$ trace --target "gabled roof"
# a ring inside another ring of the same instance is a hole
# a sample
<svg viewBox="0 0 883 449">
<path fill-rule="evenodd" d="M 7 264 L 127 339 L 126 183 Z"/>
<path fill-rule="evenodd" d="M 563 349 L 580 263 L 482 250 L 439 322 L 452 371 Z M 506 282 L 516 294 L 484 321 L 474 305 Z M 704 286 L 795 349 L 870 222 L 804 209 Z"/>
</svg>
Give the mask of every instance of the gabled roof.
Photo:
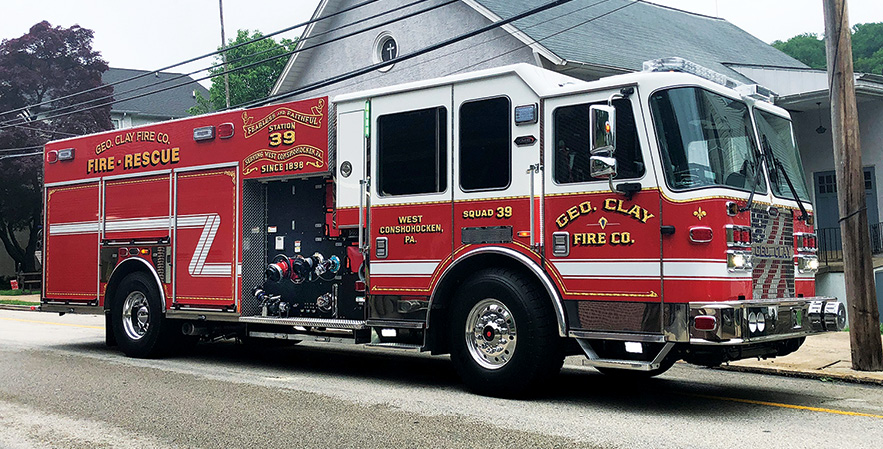
<svg viewBox="0 0 883 449">
<path fill-rule="evenodd" d="M 194 91 L 199 91 L 204 98 L 209 98 L 208 90 L 188 76 L 181 77 L 182 74 L 169 72 L 159 72 L 154 75 L 149 71 L 129 69 L 109 68 L 102 76 L 102 81 L 107 84 L 116 82 L 143 74 L 150 74 L 135 80 L 124 82 L 114 86 L 114 100 L 138 95 L 154 90 L 161 89 L 182 84 L 180 86 L 161 92 L 129 100 L 119 102 L 112 105 L 112 112 L 125 113 L 156 117 L 165 119 L 187 117 L 189 108 L 196 105 Z M 140 87 L 146 88 L 123 94 L 125 92 Z M 167 82 L 156 85 L 154 84 L 167 80 Z"/>
<path fill-rule="evenodd" d="M 774 48 L 725 20 L 635 0 L 610 0 L 603 2 L 590 2 L 574 1 L 515 22 L 514 27 L 534 44 L 542 47 L 565 62 L 595 66 L 600 69 L 618 68 L 629 71 L 641 70 L 643 61 L 664 57 L 678 56 L 742 81 L 748 82 L 742 75 L 726 66 L 725 63 L 774 65 L 784 67 L 806 68 L 804 64 Z M 541 0 L 463 0 L 492 21 L 508 18 L 541 4 Z M 550 59 L 555 65 L 563 62 Z"/>
<path fill-rule="evenodd" d="M 765 43 L 725 20 L 658 5 L 641 0 L 577 0 L 545 11 L 501 27 L 548 62 L 547 67 L 582 78 L 590 78 L 641 70 L 643 61 L 665 57 L 678 56 L 724 74 L 739 81 L 749 83 L 749 79 L 726 64 L 756 64 L 803 68 L 807 66 Z M 492 22 L 500 21 L 541 5 L 548 0 L 460 0 Z M 300 73 L 309 65 L 310 51 L 292 55 L 273 89 L 274 94 L 292 89 Z M 321 0 L 312 18 L 325 17 L 353 4 L 355 0 Z M 326 20 L 307 26 L 297 48 L 311 36 L 323 33 L 331 24 Z"/>
</svg>

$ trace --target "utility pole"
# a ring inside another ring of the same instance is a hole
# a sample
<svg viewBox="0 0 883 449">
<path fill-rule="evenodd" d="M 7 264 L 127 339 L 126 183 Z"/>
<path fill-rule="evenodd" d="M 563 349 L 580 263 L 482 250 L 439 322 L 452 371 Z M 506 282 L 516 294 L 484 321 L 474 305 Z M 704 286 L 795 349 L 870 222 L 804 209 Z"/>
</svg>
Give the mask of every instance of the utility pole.
<svg viewBox="0 0 883 449">
<path fill-rule="evenodd" d="M 223 13 L 223 0 L 219 0 L 220 22 L 221 30 L 222 50 L 226 47 Z M 229 78 L 229 74 L 225 73 L 224 76 L 225 89 L 226 107 L 228 110 L 230 107 L 230 97 Z M 227 58 L 226 51 L 222 51 L 222 55 L 223 67 L 225 72 L 228 70 L 227 63 Z"/>
<path fill-rule="evenodd" d="M 870 250 L 869 233 L 855 92 L 850 30 L 846 0 L 823 0 L 827 69 L 830 91 L 833 147 L 835 164 L 843 251 L 845 287 L 848 305 L 852 362 L 853 369 L 864 371 L 883 371 L 883 355 Z"/>
</svg>

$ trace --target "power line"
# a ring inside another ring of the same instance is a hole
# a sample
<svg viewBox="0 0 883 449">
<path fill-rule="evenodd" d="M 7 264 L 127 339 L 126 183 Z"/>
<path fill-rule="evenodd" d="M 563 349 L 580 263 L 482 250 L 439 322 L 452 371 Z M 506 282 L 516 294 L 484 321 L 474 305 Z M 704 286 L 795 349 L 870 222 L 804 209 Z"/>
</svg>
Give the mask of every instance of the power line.
<svg viewBox="0 0 883 449">
<path fill-rule="evenodd" d="M 443 58 L 447 58 L 470 49 L 474 50 L 478 46 L 486 45 L 511 36 L 507 34 L 502 34 L 493 38 L 478 43 L 474 46 L 461 48 L 461 49 L 426 59 L 404 68 L 405 71 L 412 71 L 420 66 Z M 553 17 L 525 26 L 518 26 L 519 31 L 524 31 L 559 19 L 563 17 L 574 13 L 583 11 L 607 2 L 612 0 L 602 0 L 579 8 L 573 11 L 568 11 Z M 466 67 L 472 68 L 483 63 L 525 48 L 529 47 L 529 44 L 523 44 L 511 50 L 492 57 Z M 379 74 L 374 76 L 350 83 L 339 86 L 340 89 L 353 86 L 383 77 L 385 74 Z M 537 43 L 560 33 L 561 32 L 533 41 Z M 463 71 L 463 68 L 440 76 L 449 75 Z M 582 25 L 596 18 L 594 18 L 576 25 Z M 574 28 L 569 26 L 568 30 Z"/>
<path fill-rule="evenodd" d="M 248 41 L 208 53 L 152 71 L 144 73 L 111 83 L 98 86 L 85 90 L 69 94 L 61 97 L 50 99 L 34 105 L 25 106 L 8 111 L 0 112 L 0 116 L 6 115 L 49 104 L 58 101 L 70 98 L 99 90 L 108 86 L 112 86 L 135 80 L 173 68 L 215 55 L 263 40 L 294 29 L 321 21 L 379 1 L 380 0 L 367 0 L 363 2 L 341 10 L 331 14 L 306 21 L 262 36 Z"/>
<path fill-rule="evenodd" d="M 38 149 L 43 149 L 43 145 L 35 145 L 37 146 L 33 146 L 14 148 L 0 148 L 0 152 L 7 152 L 22 151 L 26 151 Z"/>
<path fill-rule="evenodd" d="M 308 47 L 300 48 L 242 66 L 215 74 L 193 79 L 183 83 L 125 98 L 119 99 L 68 112 L 50 114 L 44 117 L 35 118 L 34 120 L 47 120 L 87 111 L 121 102 L 127 101 L 162 92 L 206 79 L 217 77 L 263 64 L 267 62 L 334 42 L 376 28 L 384 26 L 454 3 L 460 0 L 448 0 L 442 3 L 437 4 L 421 10 L 415 11 L 404 16 L 393 19 L 359 30 L 336 37 Z M 15 126 L 14 119 L 9 121 L 0 123 L 0 130 Z M 100 100 L 91 100 L 80 104 L 92 103 Z M 409 5 L 413 5 L 426 0 L 418 0 Z M 142 90 L 140 89 L 133 89 L 129 91 Z M 59 110 L 70 109 L 66 107 Z"/>
<path fill-rule="evenodd" d="M 14 125 L 14 127 L 41 132 L 51 133 L 73 137 L 80 136 L 80 134 L 69 133 L 55 130 L 35 128 L 19 124 L 18 125 Z"/>
<path fill-rule="evenodd" d="M 183 74 L 179 74 L 170 78 L 142 86 L 138 86 L 127 90 L 80 102 L 58 108 L 50 113 L 52 118 L 57 117 L 64 111 L 98 101 L 112 99 L 111 101 L 102 105 L 118 103 L 141 97 L 133 97 L 118 99 L 114 99 L 114 97 L 143 90 L 185 78 L 188 80 L 170 88 L 175 88 L 191 84 L 204 79 L 217 77 L 275 60 L 302 51 L 318 47 L 375 28 L 383 26 L 411 17 L 415 14 L 421 14 L 458 1 L 456 0 L 448 0 L 448 1 L 408 15 L 404 17 L 386 21 L 358 31 L 340 36 L 306 48 L 297 48 L 291 51 L 257 61 L 244 67 L 239 67 L 235 69 L 228 69 L 217 75 L 212 74 L 195 80 L 189 77 L 194 74 L 215 68 L 226 64 L 214 64 L 206 69 L 199 69 Z M 320 37 L 390 13 L 396 10 L 387 10 L 337 27 L 301 40 L 301 42 Z M 240 61 L 278 50 L 278 48 L 272 48 L 266 50 L 234 59 L 226 62 L 228 66 Z M 429 0 L 416 0 L 398 9 L 407 8 Z M 13 118 L 0 123 L 0 126 L 10 124 L 22 118 Z M 105 87 L 120 84 L 126 80 L 104 85 Z M 41 121 L 50 117 L 36 118 Z M 90 109 L 80 109 L 75 112 L 84 111 Z M 165 90 L 151 91 L 157 93 Z M 237 48 L 238 45 L 227 48 Z M 157 72 L 148 72 L 147 75 Z M 270 35 L 279 33 L 275 32 Z"/>
<path fill-rule="evenodd" d="M 569 27 L 563 29 L 537 40 L 535 39 L 531 39 L 535 44 L 540 42 L 589 23 L 614 13 L 644 0 L 636 0 L 597 16 L 593 17 Z M 465 67 L 458 70 L 452 73 L 461 72 L 472 68 L 484 63 L 511 53 L 522 48 L 517 48 L 494 56 Z M 603 0 L 589 6 L 594 6 L 610 0 Z M 527 43 L 522 46 L 526 47 Z"/>
<path fill-rule="evenodd" d="M 508 18 L 446 40 L 441 42 L 387 61 L 380 62 L 321 81 L 310 84 L 291 92 L 270 96 L 263 100 L 258 101 L 245 105 L 248 107 L 265 105 L 272 102 L 304 93 L 368 73 L 374 70 L 392 65 L 430 52 L 475 36 L 510 23 L 555 7 L 568 3 L 574 0 L 555 0 Z"/>
<path fill-rule="evenodd" d="M 448 0 L 424 9 L 412 12 L 400 17 L 382 22 L 363 29 L 350 32 L 308 47 L 299 48 L 239 67 L 225 70 L 219 73 L 189 80 L 186 82 L 128 97 L 115 100 L 68 112 L 59 112 L 78 105 L 93 103 L 99 99 L 91 100 L 62 108 L 44 117 L 35 118 L 34 120 L 47 120 L 66 116 L 126 101 L 132 100 L 173 89 L 206 79 L 216 77 L 246 69 L 297 53 L 308 50 L 359 34 L 372 29 L 384 26 L 455 3 L 460 0 Z M 0 131 L 15 125 L 12 120 L 0 123 Z M 412 6 L 427 0 L 417 0 L 405 6 Z M 150 86 L 145 86 L 140 88 L 131 89 L 123 93 L 133 92 Z M 381 13 L 371 17 L 378 17 L 387 13 Z M 166 80 L 155 84 L 161 84 L 171 80 Z M 363 22 L 368 18 L 355 22 L 356 23 Z M 110 95 L 102 98 L 111 98 Z M 179 78 L 185 77 L 182 74 Z M 343 28 L 349 25 L 337 28 Z"/>
<path fill-rule="evenodd" d="M 33 152 L 35 153 L 31 153 L 12 155 L 0 155 L 0 160 L 16 158 L 23 157 L 35 156 L 44 154 L 41 152 Z"/>
</svg>

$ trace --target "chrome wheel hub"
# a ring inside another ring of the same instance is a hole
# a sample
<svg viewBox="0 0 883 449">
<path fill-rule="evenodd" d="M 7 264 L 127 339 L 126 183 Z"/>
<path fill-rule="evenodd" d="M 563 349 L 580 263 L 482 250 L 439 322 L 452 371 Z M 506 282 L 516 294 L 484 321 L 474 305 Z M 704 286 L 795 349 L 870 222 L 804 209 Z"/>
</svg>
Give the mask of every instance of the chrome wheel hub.
<svg viewBox="0 0 883 449">
<path fill-rule="evenodd" d="M 506 365 L 514 353 L 516 342 L 516 331 L 515 322 L 510 312 L 504 304 L 498 300 L 491 298 L 487 298 L 477 303 L 468 314 L 466 322 L 466 342 L 471 356 L 479 365 L 487 369 L 497 369 Z"/>
<path fill-rule="evenodd" d="M 141 291 L 132 291 L 126 298 L 123 304 L 122 317 L 123 327 L 126 334 L 131 340 L 138 340 L 144 337 L 149 329 L 150 321 L 150 310 L 148 304 L 147 298 Z"/>
</svg>

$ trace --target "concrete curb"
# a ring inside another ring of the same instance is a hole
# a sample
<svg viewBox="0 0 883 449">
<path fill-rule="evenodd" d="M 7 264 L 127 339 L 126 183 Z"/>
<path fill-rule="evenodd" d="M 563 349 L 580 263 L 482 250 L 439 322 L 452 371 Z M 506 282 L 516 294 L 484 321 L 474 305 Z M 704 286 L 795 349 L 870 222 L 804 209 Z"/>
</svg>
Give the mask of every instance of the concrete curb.
<svg viewBox="0 0 883 449">
<path fill-rule="evenodd" d="M 833 380 L 852 383 L 883 386 L 883 379 L 876 379 L 848 373 L 839 373 L 812 371 L 791 370 L 787 369 L 733 365 L 723 365 L 716 368 L 721 370 L 728 371 L 752 373 L 811 379 L 820 380 Z"/>
<path fill-rule="evenodd" d="M 18 305 L 4 304 L 0 304 L 0 310 L 24 311 L 40 311 L 39 308 L 40 306 L 38 302 L 33 305 Z M 36 307 L 36 309 L 32 309 L 32 307 Z"/>
</svg>

